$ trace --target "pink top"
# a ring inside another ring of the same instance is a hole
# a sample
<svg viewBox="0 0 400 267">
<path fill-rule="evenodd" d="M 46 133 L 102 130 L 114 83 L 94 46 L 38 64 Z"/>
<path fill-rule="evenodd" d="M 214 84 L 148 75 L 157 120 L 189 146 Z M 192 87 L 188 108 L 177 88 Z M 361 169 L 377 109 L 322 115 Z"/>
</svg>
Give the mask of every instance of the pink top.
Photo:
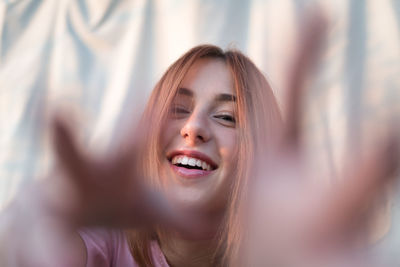
<svg viewBox="0 0 400 267">
<path fill-rule="evenodd" d="M 79 231 L 79 233 L 84 242 L 87 249 L 87 260 L 86 267 L 138 267 L 139 265 L 135 261 L 131 253 L 125 234 L 121 231 L 96 228 L 97 229 L 88 229 L 86 228 Z M 167 262 L 156 241 L 151 241 L 151 255 L 155 267 L 169 267 Z"/>
</svg>

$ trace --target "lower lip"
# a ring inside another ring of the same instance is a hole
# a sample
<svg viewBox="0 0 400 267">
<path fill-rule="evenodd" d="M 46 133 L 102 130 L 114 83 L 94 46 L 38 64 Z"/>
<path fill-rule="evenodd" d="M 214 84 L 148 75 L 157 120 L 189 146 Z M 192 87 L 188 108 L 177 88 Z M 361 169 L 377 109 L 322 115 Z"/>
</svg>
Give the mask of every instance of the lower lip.
<svg viewBox="0 0 400 267">
<path fill-rule="evenodd" d="M 178 174 L 183 177 L 188 178 L 194 179 L 195 178 L 200 178 L 208 175 L 213 172 L 211 171 L 202 170 L 194 169 L 188 169 L 183 167 L 179 167 L 175 165 L 171 164 L 172 169 Z"/>
</svg>

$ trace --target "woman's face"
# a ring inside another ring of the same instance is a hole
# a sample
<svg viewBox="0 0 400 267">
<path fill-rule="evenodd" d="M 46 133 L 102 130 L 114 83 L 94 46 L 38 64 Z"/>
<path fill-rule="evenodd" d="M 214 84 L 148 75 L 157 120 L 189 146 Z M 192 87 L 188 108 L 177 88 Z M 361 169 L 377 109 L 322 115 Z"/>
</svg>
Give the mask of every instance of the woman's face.
<svg viewBox="0 0 400 267">
<path fill-rule="evenodd" d="M 237 132 L 234 113 L 236 98 L 233 91 L 233 83 L 231 75 L 225 63 L 219 59 L 199 59 L 190 69 L 183 81 L 170 107 L 170 113 L 162 129 L 161 145 L 163 150 L 162 171 L 167 189 L 167 196 L 173 204 L 185 209 L 187 208 L 191 211 L 221 214 L 225 209 L 231 183 L 234 178 L 233 168 L 235 163 L 236 136 Z"/>
</svg>

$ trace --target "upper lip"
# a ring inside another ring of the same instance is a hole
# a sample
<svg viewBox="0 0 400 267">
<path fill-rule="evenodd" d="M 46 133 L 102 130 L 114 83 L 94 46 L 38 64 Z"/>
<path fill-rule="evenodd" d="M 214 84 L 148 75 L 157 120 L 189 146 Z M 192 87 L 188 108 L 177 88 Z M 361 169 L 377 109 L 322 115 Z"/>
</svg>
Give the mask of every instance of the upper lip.
<svg viewBox="0 0 400 267">
<path fill-rule="evenodd" d="M 211 164 L 210 165 L 212 169 L 216 169 L 218 166 L 212 159 L 203 153 L 199 152 L 200 151 L 186 150 L 176 150 L 167 154 L 167 157 L 170 162 L 174 156 L 180 155 L 184 155 L 190 157 L 199 159 L 209 164 Z"/>
</svg>

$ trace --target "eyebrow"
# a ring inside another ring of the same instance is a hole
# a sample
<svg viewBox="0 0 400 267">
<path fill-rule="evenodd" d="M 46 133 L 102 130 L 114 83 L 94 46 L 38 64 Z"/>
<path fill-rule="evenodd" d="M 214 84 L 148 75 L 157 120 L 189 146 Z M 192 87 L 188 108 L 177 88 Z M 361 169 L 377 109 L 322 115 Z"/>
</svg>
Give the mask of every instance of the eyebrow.
<svg viewBox="0 0 400 267">
<path fill-rule="evenodd" d="M 179 88 L 177 92 L 178 95 L 184 95 L 192 97 L 193 96 L 193 92 L 189 89 L 185 88 Z"/>
<path fill-rule="evenodd" d="M 222 93 L 224 94 L 219 94 L 216 98 L 217 102 L 236 102 L 236 96 L 229 94 L 228 94 Z"/>
<path fill-rule="evenodd" d="M 235 96 L 231 94 L 221 93 L 223 94 L 218 94 L 216 97 L 216 101 L 219 102 L 236 102 L 236 96 Z M 183 95 L 191 97 L 193 96 L 193 93 L 190 89 L 186 88 L 182 88 L 184 87 L 180 88 L 179 88 L 177 92 L 178 95 Z"/>
</svg>

